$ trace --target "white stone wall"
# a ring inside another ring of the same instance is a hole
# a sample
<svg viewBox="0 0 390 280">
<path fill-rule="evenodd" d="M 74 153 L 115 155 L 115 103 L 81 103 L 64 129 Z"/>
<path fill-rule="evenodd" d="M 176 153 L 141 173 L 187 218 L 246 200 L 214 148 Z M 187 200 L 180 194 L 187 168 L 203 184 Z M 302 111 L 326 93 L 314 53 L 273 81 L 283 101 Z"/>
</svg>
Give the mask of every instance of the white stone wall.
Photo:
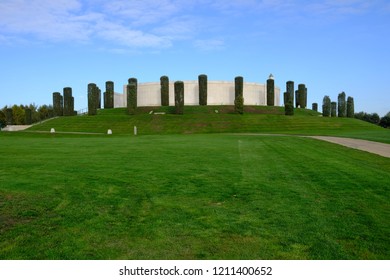
<svg viewBox="0 0 390 280">
<path fill-rule="evenodd" d="M 208 81 L 208 86 L 207 105 L 234 105 L 235 93 L 235 86 L 234 82 L 220 81 Z M 138 83 L 137 104 L 138 107 L 156 106 L 161 106 L 161 95 L 160 82 L 156 82 L 152 83 Z M 244 105 L 266 105 L 266 84 L 250 83 L 244 83 Z M 198 81 L 184 81 L 184 99 L 185 105 L 199 105 L 199 90 Z M 127 106 L 127 86 L 124 84 L 123 89 L 124 94 L 115 93 L 114 98 L 114 106 L 115 108 Z M 169 82 L 169 102 L 171 106 L 174 106 L 174 82 Z M 280 88 L 275 86 L 275 106 L 280 106 Z"/>
</svg>

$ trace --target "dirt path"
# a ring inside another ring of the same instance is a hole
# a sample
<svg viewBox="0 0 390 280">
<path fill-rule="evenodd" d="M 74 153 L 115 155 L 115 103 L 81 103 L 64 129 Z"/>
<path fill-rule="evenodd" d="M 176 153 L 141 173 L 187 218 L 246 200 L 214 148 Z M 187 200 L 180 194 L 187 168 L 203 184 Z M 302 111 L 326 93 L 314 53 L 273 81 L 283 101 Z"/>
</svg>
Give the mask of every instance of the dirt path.
<svg viewBox="0 0 390 280">
<path fill-rule="evenodd" d="M 388 144 L 376 142 L 364 140 L 347 138 L 336 137 L 324 136 L 306 136 L 308 137 L 316 139 L 330 142 L 348 147 L 361 150 L 380 155 L 384 157 L 386 157 L 390 158 L 390 144 Z"/>
</svg>

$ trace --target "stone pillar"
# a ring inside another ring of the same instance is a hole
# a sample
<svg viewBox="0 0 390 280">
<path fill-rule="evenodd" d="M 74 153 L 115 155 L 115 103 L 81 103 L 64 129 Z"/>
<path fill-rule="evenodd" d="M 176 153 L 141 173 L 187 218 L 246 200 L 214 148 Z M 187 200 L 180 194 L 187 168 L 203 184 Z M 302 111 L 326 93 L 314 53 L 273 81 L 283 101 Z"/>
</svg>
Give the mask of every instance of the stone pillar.
<svg viewBox="0 0 390 280">
<path fill-rule="evenodd" d="M 92 116 L 93 115 L 97 115 L 97 104 L 98 89 L 96 85 L 97 84 L 91 83 L 89 84 L 88 85 L 88 115 Z"/>
<path fill-rule="evenodd" d="M 286 91 L 288 94 L 288 99 L 287 101 L 293 105 L 294 103 L 294 82 L 292 81 L 288 81 L 286 84 Z"/>
<path fill-rule="evenodd" d="M 53 95 L 53 103 L 54 115 L 57 116 L 63 116 L 63 99 L 62 95 L 58 92 L 54 92 Z"/>
<path fill-rule="evenodd" d="M 68 87 L 67 87 L 63 89 L 64 99 L 64 104 L 63 115 L 66 116 L 73 116 L 74 114 L 74 107 L 73 105 L 74 101 L 72 101 L 73 97 L 72 96 L 72 88 Z"/>
<path fill-rule="evenodd" d="M 114 108 L 114 82 L 110 81 L 107 81 L 106 84 L 106 91 L 104 94 L 104 107 L 105 109 L 109 109 Z"/>
</svg>

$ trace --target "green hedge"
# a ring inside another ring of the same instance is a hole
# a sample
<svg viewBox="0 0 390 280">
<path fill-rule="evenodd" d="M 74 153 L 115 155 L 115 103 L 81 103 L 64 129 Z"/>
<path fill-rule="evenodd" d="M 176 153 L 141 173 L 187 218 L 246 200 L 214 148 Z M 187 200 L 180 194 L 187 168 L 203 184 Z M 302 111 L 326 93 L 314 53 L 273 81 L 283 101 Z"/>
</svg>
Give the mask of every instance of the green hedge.
<svg viewBox="0 0 390 280">
<path fill-rule="evenodd" d="M 346 117 L 347 113 L 346 94 L 343 92 L 338 95 L 338 117 Z"/>
<path fill-rule="evenodd" d="M 288 93 L 287 96 L 287 102 L 284 104 L 288 103 L 291 103 L 293 106 L 294 102 L 294 83 L 293 81 L 289 81 L 287 82 L 286 83 L 286 92 Z"/>
<path fill-rule="evenodd" d="M 243 96 L 243 84 L 244 80 L 243 77 L 239 76 L 235 77 L 235 97 L 236 99 L 239 95 Z"/>
<path fill-rule="evenodd" d="M 306 97 L 305 99 L 306 92 L 306 88 L 305 84 L 299 84 L 298 87 L 298 92 L 299 104 L 300 108 L 306 108 Z"/>
<path fill-rule="evenodd" d="M 175 99 L 175 113 L 178 114 L 184 114 L 184 82 L 180 81 L 178 81 L 174 83 Z"/>
<path fill-rule="evenodd" d="M 323 99 L 322 111 L 322 115 L 325 117 L 330 117 L 331 115 L 331 101 L 329 96 L 325 96 Z"/>
<path fill-rule="evenodd" d="M 312 110 L 318 112 L 318 103 L 312 103 Z"/>
<path fill-rule="evenodd" d="M 199 94 L 199 105 L 206 106 L 207 104 L 207 86 L 208 80 L 207 75 L 203 74 L 202 74 L 198 76 Z"/>
<path fill-rule="evenodd" d="M 161 76 L 160 78 L 161 96 L 161 105 L 164 106 L 169 106 L 169 80 L 168 76 Z"/>
<path fill-rule="evenodd" d="M 135 83 L 129 83 L 127 86 L 127 113 L 130 115 L 136 114 L 135 113 L 137 106 L 137 84 Z"/>
<path fill-rule="evenodd" d="M 235 112 L 239 114 L 243 114 L 244 112 L 244 99 L 242 95 L 238 95 L 235 99 L 234 102 L 235 108 Z"/>
<path fill-rule="evenodd" d="M 68 87 L 67 87 L 63 89 L 64 102 L 63 115 L 66 116 L 73 116 L 74 114 L 74 100 L 72 96 L 72 88 Z"/>
<path fill-rule="evenodd" d="M 53 105 L 54 115 L 57 116 L 63 116 L 63 98 L 60 92 L 54 92 L 53 95 Z"/>
<path fill-rule="evenodd" d="M 331 102 L 331 117 L 337 117 L 337 103 L 335 102 Z"/>
<path fill-rule="evenodd" d="M 347 100 L 347 117 L 350 118 L 354 118 L 354 101 L 353 97 L 348 97 Z"/>
<path fill-rule="evenodd" d="M 105 109 L 109 109 L 114 108 L 114 82 L 110 81 L 106 81 L 106 90 L 104 94 L 104 107 Z"/>
<path fill-rule="evenodd" d="M 275 97 L 274 90 L 275 86 L 274 85 L 274 79 L 268 79 L 267 82 L 267 106 L 274 106 L 274 101 Z"/>
<path fill-rule="evenodd" d="M 294 107 L 292 103 L 290 102 L 289 102 L 285 104 L 285 115 L 290 115 L 290 116 L 294 115 Z"/>
<path fill-rule="evenodd" d="M 297 109 L 300 105 L 300 103 L 299 90 L 296 90 L 295 93 L 295 106 Z"/>
<path fill-rule="evenodd" d="M 88 115 L 92 116 L 97 114 L 97 105 L 98 89 L 96 85 L 97 84 L 91 83 L 89 84 L 88 85 Z"/>
</svg>

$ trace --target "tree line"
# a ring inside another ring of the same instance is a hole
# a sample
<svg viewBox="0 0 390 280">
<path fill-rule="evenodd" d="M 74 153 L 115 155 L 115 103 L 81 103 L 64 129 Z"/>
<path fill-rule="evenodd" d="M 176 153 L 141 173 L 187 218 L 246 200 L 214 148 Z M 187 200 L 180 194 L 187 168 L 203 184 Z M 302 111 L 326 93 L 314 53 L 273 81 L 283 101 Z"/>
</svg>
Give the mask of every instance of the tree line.
<svg viewBox="0 0 390 280">
<path fill-rule="evenodd" d="M 34 104 L 26 105 L 16 105 L 16 104 L 10 107 L 6 106 L 0 110 L 0 123 L 1 129 L 7 125 L 29 125 L 33 123 L 39 122 L 49 118 L 53 117 L 53 107 L 50 105 L 44 105 L 38 106 Z"/>
</svg>

